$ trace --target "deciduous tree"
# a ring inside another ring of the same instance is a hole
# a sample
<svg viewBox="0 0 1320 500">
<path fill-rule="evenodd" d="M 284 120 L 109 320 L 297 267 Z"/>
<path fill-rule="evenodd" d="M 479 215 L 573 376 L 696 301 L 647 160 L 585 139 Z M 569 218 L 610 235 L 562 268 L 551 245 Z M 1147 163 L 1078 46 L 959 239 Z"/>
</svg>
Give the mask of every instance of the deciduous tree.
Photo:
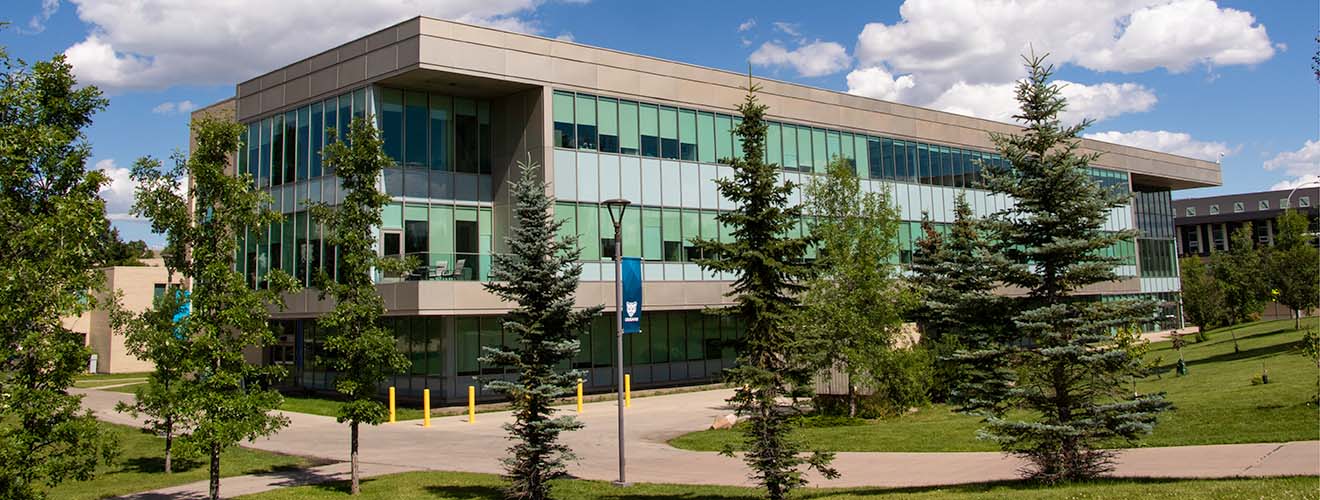
<svg viewBox="0 0 1320 500">
<path fill-rule="evenodd" d="M 1223 288 L 1225 322 L 1230 325 L 1229 331 L 1233 340 L 1235 353 L 1240 352 L 1236 331 L 1237 326 L 1250 320 L 1264 309 L 1268 294 L 1268 284 L 1265 273 L 1265 267 L 1261 251 L 1255 247 L 1252 225 L 1246 222 L 1232 233 L 1228 251 L 1216 253 L 1211 257 L 1211 272 Z"/>
<path fill-rule="evenodd" d="M 1181 295 L 1183 299 L 1183 313 L 1189 322 L 1199 327 L 1198 340 L 1204 340 L 1206 332 L 1224 323 L 1224 293 L 1222 285 L 1214 276 L 1201 258 L 1196 256 L 1189 256 L 1180 260 Z"/>
<path fill-rule="evenodd" d="M 388 376 L 406 370 L 411 363 L 398 349 L 391 333 L 382 327 L 380 319 L 385 312 L 383 300 L 374 285 L 373 269 L 402 270 L 404 262 L 382 258 L 376 251 L 374 234 L 382 221 L 382 211 L 390 198 L 379 189 L 378 181 L 384 169 L 393 164 L 384 151 L 378 129 L 367 119 L 358 116 L 350 123 L 347 140 L 333 142 L 325 148 L 324 161 L 341 181 L 341 189 L 347 193 L 340 205 L 318 204 L 311 209 L 313 218 L 325 222 L 326 244 L 338 250 L 338 281 L 321 270 L 314 279 L 321 299 L 334 298 L 335 308 L 318 318 L 318 325 L 329 332 L 323 344 L 323 363 L 335 371 L 335 388 L 349 400 L 338 408 L 337 420 L 341 423 L 348 422 L 350 430 L 351 494 L 360 495 L 359 462 L 359 428 L 361 424 L 378 425 L 387 419 L 387 410 L 377 399 L 379 384 Z"/>
<path fill-rule="evenodd" d="M 1306 311 L 1320 306 L 1320 252 L 1312 243 L 1306 216 L 1294 210 L 1289 210 L 1278 218 L 1274 247 L 1270 249 L 1265 260 L 1270 288 L 1276 293 L 1276 301 L 1292 309 L 1294 314 L 1295 328 L 1300 328 L 1300 317 Z"/>
</svg>

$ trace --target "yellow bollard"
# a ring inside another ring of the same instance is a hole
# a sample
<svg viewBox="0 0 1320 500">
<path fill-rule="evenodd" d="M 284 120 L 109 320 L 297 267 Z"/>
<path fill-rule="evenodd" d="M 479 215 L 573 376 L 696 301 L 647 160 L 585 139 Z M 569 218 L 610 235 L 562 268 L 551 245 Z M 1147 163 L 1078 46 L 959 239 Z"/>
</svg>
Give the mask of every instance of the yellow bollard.
<svg viewBox="0 0 1320 500">
<path fill-rule="evenodd" d="M 396 418 L 395 387 L 391 386 L 388 391 L 389 395 L 388 405 L 389 411 L 389 423 L 396 423 Z"/>
<path fill-rule="evenodd" d="M 469 423 L 473 423 L 475 420 L 475 386 L 468 386 L 468 403 Z"/>
<path fill-rule="evenodd" d="M 430 427 L 431 423 L 430 400 L 430 395 L 429 388 L 423 390 L 423 408 L 424 412 L 423 421 L 423 427 Z"/>
<path fill-rule="evenodd" d="M 626 373 L 624 376 L 625 400 L 625 408 L 630 408 L 631 402 L 630 376 L 631 375 Z"/>
<path fill-rule="evenodd" d="M 580 378 L 577 384 L 577 413 L 581 414 L 583 411 L 583 382 Z"/>
</svg>

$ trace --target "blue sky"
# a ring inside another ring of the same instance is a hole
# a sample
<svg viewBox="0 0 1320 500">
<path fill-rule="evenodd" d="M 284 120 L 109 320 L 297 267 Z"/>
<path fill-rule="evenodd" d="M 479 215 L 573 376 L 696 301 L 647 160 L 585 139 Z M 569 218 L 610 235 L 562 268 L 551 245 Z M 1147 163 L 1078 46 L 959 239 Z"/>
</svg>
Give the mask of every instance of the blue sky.
<svg viewBox="0 0 1320 500">
<path fill-rule="evenodd" d="M 1175 198 L 1279 188 L 1320 174 L 1320 88 L 1311 70 L 1320 5 L 1309 1 L 1115 0 L 1106 2 L 1061 0 L 936 0 L 823 2 L 539 0 L 312 0 L 205 2 L 153 0 L 8 0 L 0 18 L 13 24 L 0 33 L 0 42 L 14 56 L 36 61 L 67 52 L 81 81 L 105 88 L 111 103 L 88 131 L 95 166 L 109 170 L 117 183 L 103 194 L 125 237 L 160 244 L 143 223 L 125 218 L 132 191 L 124 169 L 142 155 L 165 157 L 187 144 L 187 110 L 231 96 L 236 82 L 417 14 L 488 25 L 717 68 L 745 71 L 750 62 L 757 75 L 1000 120 L 1012 112 L 1011 85 L 1021 74 L 1016 55 L 1028 45 L 1051 55 L 1067 85 L 1073 112 L 1067 118 L 1101 118 L 1088 132 L 1101 139 L 1214 160 L 1222 152 L 1223 187 L 1175 192 Z"/>
</svg>

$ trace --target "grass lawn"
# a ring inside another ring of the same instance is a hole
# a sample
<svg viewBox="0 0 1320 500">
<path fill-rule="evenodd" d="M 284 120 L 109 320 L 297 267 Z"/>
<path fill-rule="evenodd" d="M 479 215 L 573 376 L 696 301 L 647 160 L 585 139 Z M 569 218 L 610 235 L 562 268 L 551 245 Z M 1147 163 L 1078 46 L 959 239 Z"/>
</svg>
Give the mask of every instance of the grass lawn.
<svg viewBox="0 0 1320 500">
<path fill-rule="evenodd" d="M 77 376 L 75 379 L 74 387 L 83 388 L 93 388 L 141 380 L 145 381 L 149 373 L 147 372 L 141 372 L 137 373 L 99 374 L 85 374 Z"/>
<path fill-rule="evenodd" d="M 48 492 L 48 497 L 69 500 L 102 498 L 150 490 L 207 479 L 209 473 L 204 459 L 182 460 L 176 456 L 173 461 L 174 474 L 163 474 L 163 439 L 142 432 L 136 428 L 101 422 L 101 426 L 115 435 L 119 439 L 121 454 L 114 465 L 98 467 L 95 479 L 83 482 L 71 481 L 60 484 Z M 223 453 L 221 462 L 223 477 L 317 465 L 305 458 L 235 447 Z"/>
<path fill-rule="evenodd" d="M 342 402 L 336 400 L 316 397 L 290 396 L 286 395 L 280 409 L 286 411 L 335 417 Z M 423 418 L 423 411 L 419 408 L 396 406 L 396 420 L 418 420 Z"/>
<path fill-rule="evenodd" d="M 1152 376 L 1138 382 L 1136 389 L 1144 393 L 1164 391 L 1176 409 L 1162 417 L 1154 432 L 1136 444 L 1118 443 L 1114 446 L 1166 446 L 1287 441 L 1320 439 L 1320 412 L 1310 400 L 1315 396 L 1317 370 L 1308 358 L 1299 355 L 1295 349 L 1305 328 L 1320 324 L 1317 318 L 1303 319 L 1303 330 L 1294 330 L 1292 320 L 1249 323 L 1236 329 L 1242 351 L 1234 355 L 1232 339 L 1227 329 L 1209 331 L 1210 341 L 1188 344 L 1183 351 L 1190 372 L 1188 377 L 1177 377 L 1171 372 L 1178 356 L 1168 341 L 1152 344 L 1147 359 L 1162 358 L 1163 378 Z M 797 434 L 815 448 L 836 451 L 893 451 L 916 452 L 951 451 L 997 451 L 995 443 L 975 439 L 975 430 L 980 427 L 978 419 L 952 412 L 946 405 L 932 405 L 912 414 L 859 426 L 800 429 Z M 728 430 L 707 430 L 687 434 L 669 441 L 678 448 L 715 452 L 739 441 L 738 433 Z M 1261 374 L 1263 368 L 1269 371 L 1270 385 L 1252 385 L 1251 379 Z"/>
<path fill-rule="evenodd" d="M 1129 500 L 1176 498 L 1219 499 L 1259 498 L 1284 499 L 1320 499 L 1320 478 L 1285 478 L 1255 479 L 1166 481 L 1154 480 L 1111 480 L 1051 487 L 1034 486 L 1028 483 L 996 483 L 936 488 L 884 489 L 802 489 L 794 498 L 837 500 L 867 498 L 930 500 L 962 500 L 1007 498 L 1026 499 L 1085 499 L 1122 498 Z M 442 472 L 414 472 L 363 480 L 361 499 L 402 500 L 422 499 L 435 500 L 451 500 L 502 499 L 500 479 L 494 475 Z M 651 484 L 636 484 L 624 490 L 601 481 L 564 480 L 557 483 L 553 492 L 557 499 L 619 499 L 624 498 L 706 500 L 761 498 L 762 490 L 740 487 Z M 249 500 L 290 500 L 348 498 L 346 483 L 338 482 L 284 489 L 243 497 Z"/>
</svg>

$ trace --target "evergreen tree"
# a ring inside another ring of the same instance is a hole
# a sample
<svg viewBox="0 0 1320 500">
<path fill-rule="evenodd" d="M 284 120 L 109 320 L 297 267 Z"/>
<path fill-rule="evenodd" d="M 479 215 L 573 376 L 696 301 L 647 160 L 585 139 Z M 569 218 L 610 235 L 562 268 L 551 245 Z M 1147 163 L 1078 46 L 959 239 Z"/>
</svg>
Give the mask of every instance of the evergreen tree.
<svg viewBox="0 0 1320 500">
<path fill-rule="evenodd" d="M 1200 257 L 1190 256 L 1180 260 L 1181 293 L 1183 300 L 1183 313 L 1190 323 L 1199 326 L 1198 340 L 1206 340 L 1205 333 L 1224 323 L 1224 293 L 1222 285 L 1213 275 Z"/>
<path fill-rule="evenodd" d="M 1276 301 L 1292 309 L 1294 314 L 1295 328 L 1300 329 L 1300 317 L 1304 311 L 1320 306 L 1320 252 L 1311 242 L 1306 216 L 1294 210 L 1288 210 L 1277 219 L 1278 230 L 1275 239 L 1275 245 L 1268 254 L 1266 260 L 1267 270 L 1270 286 L 1276 294 Z"/>
<path fill-rule="evenodd" d="M 1002 258 L 994 252 L 989 241 L 982 234 L 981 221 L 975 217 L 964 196 L 960 194 L 955 201 L 955 220 L 946 236 L 937 231 L 928 217 L 923 216 L 922 226 L 924 237 L 917 241 L 913 259 L 913 283 L 923 295 L 923 303 L 916 309 L 923 331 L 923 341 L 937 354 L 935 389 L 951 403 L 975 405 L 994 399 L 1006 389 L 1015 375 L 1003 365 L 1003 358 L 992 354 L 1013 340 L 1010 336 L 1009 311 L 1010 300 L 995 293 L 998 273 L 1004 264 Z"/>
<path fill-rule="evenodd" d="M 190 413 L 191 429 L 179 439 L 187 451 L 198 451 L 210 456 L 210 499 L 219 500 L 220 457 L 223 450 L 240 442 L 272 434 L 288 423 L 286 418 L 270 413 L 283 401 L 279 393 L 265 386 L 283 375 L 282 366 L 248 364 L 243 355 L 244 348 L 263 348 L 276 342 L 269 320 L 269 307 L 283 307 L 281 295 L 298 287 L 292 277 L 277 268 L 268 272 L 261 290 L 253 290 L 235 267 L 239 237 L 245 228 L 261 228 L 280 221 L 280 214 L 270 209 L 270 196 L 256 189 L 250 174 L 227 175 L 228 156 L 241 148 L 242 125 L 206 117 L 191 123 L 196 146 L 183 167 L 163 171 L 144 168 L 134 172 L 138 179 L 160 179 L 140 185 L 134 210 L 152 221 L 154 231 L 166 230 L 177 250 L 173 258 L 186 284 L 190 313 L 177 324 L 177 334 L 185 344 L 176 363 L 190 373 L 181 388 L 183 405 Z M 176 190 L 185 174 L 192 181 L 184 194 Z"/>
<path fill-rule="evenodd" d="M 913 300 L 912 295 L 899 279 L 890 258 L 897 253 L 898 216 L 886 192 L 864 193 L 852 166 L 847 160 L 837 158 L 828 165 L 826 176 L 812 180 L 805 188 L 808 207 L 815 220 L 812 232 L 818 243 L 817 274 L 810 279 L 801 297 L 802 307 L 797 326 L 806 358 L 813 372 L 840 369 L 848 380 L 848 416 L 857 416 L 857 380 L 866 377 L 885 379 L 892 375 L 874 371 L 874 361 L 888 356 L 902 327 L 901 313 Z"/>
<path fill-rule="evenodd" d="M 1030 462 L 1030 475 L 1047 482 L 1093 478 L 1111 468 L 1113 452 L 1097 448 L 1118 438 L 1133 439 L 1152 430 L 1158 414 L 1169 407 L 1162 394 L 1135 396 L 1123 390 L 1127 378 L 1140 363 L 1112 336 L 1117 329 L 1141 323 L 1153 313 L 1152 303 L 1130 300 L 1106 302 L 1082 299 L 1071 295 L 1089 285 L 1118 280 L 1114 270 L 1121 260 L 1103 255 L 1103 249 L 1136 236 L 1136 230 L 1109 232 L 1102 229 L 1110 210 L 1124 206 L 1129 196 L 1100 186 L 1085 170 L 1098 155 L 1079 153 L 1079 134 L 1090 122 L 1063 127 L 1057 118 L 1067 105 L 1059 86 L 1049 82 L 1053 68 L 1044 66 L 1044 57 L 1026 57 L 1028 76 L 1017 85 L 1016 96 L 1022 110 L 1015 117 L 1025 125 L 1022 134 L 991 134 L 991 139 L 1012 168 L 991 168 L 987 173 L 988 187 L 995 193 L 1013 197 L 1014 206 L 990 216 L 997 251 L 1009 265 L 1001 268 L 1000 283 L 1025 290 L 1025 296 L 1013 300 L 1012 315 L 1017 343 L 992 349 L 1017 373 L 1010 386 L 991 401 L 973 405 L 987 415 L 983 435 Z M 1007 408 L 1020 408 L 1027 412 L 1008 414 Z"/>
<path fill-rule="evenodd" d="M 318 318 L 318 325 L 329 333 L 322 347 L 325 353 L 321 362 L 336 372 L 335 388 L 349 400 L 338 409 L 337 422 L 350 424 L 351 495 L 360 495 L 359 464 L 359 428 L 361 424 L 378 425 L 387 419 L 387 409 L 376 399 L 379 384 L 388 376 L 405 371 L 411 363 L 398 349 L 391 333 L 381 326 L 380 319 L 385 311 L 383 300 L 376 290 L 372 273 L 373 268 L 402 271 L 406 262 L 379 256 L 376 251 L 374 233 L 382 221 L 382 212 L 390 198 L 377 187 L 384 168 L 393 164 L 385 153 L 377 128 L 366 119 L 359 117 L 351 121 L 346 141 L 334 141 L 324 149 L 325 165 L 334 171 L 347 195 L 338 206 L 320 204 L 312 207 L 312 217 L 325 222 L 326 244 L 337 249 L 339 281 L 320 270 L 314 281 L 322 301 L 328 296 L 334 298 L 335 308 Z"/>
<path fill-rule="evenodd" d="M 802 364 L 793 358 L 792 348 L 798 342 L 790 325 L 812 267 L 803 258 L 812 239 L 789 236 L 801 219 L 802 207 L 787 205 L 793 183 L 779 184 L 778 166 L 765 162 L 766 108 L 756 99 L 757 86 L 749 83 L 746 98 L 738 107 L 743 118 L 734 131 L 742 141 L 742 157 L 722 160 L 733 167 L 734 177 L 716 180 L 720 193 L 735 204 L 735 210 L 720 213 L 716 219 L 729 229 L 734 241 L 722 242 L 703 238 L 693 242 L 708 257 L 697 262 L 703 269 L 736 274 L 730 294 L 735 305 L 714 312 L 738 316 L 747 327 L 739 349 L 737 366 L 727 371 L 727 380 L 738 389 L 730 401 L 747 422 L 742 431 L 747 451 L 743 458 L 752 471 L 752 477 L 765 488 L 768 499 L 783 500 L 791 490 L 806 484 L 801 465 L 820 472 L 829 479 L 838 475 L 829 465 L 833 454 L 816 452 L 806 459 L 800 455 L 801 444 L 791 437 L 790 410 L 779 403 L 779 397 L 789 395 L 789 386 Z"/>
<path fill-rule="evenodd" d="M 30 65 L 11 60 L 0 46 L 0 233 L 0 383 L 0 498 L 17 499 L 43 498 L 45 489 L 67 480 L 91 479 L 98 464 L 110 461 L 116 448 L 110 436 L 101 431 L 90 411 L 80 408 L 81 397 L 67 393 L 77 375 L 85 370 L 91 352 L 82 335 L 65 327 L 60 318 L 75 317 L 98 306 L 104 278 L 96 266 L 107 238 L 104 205 L 97 192 L 110 180 L 103 171 L 85 169 L 90 150 L 82 131 L 91 124 L 91 116 L 108 104 L 95 87 L 78 87 L 64 56 Z"/>
<path fill-rule="evenodd" d="M 1255 246 L 1252 225 L 1246 222 L 1232 233 L 1228 251 L 1215 253 L 1211 258 L 1211 271 L 1223 289 L 1225 322 L 1230 326 L 1229 331 L 1233 340 L 1235 353 L 1241 352 L 1235 333 L 1238 325 L 1249 321 L 1264 308 L 1268 293 L 1264 262 L 1261 253 Z"/>
<path fill-rule="evenodd" d="M 569 393 L 584 375 L 580 370 L 562 370 L 558 368 L 579 352 L 578 334 L 589 328 L 592 318 L 600 313 L 601 306 L 574 311 L 574 298 L 582 268 L 577 238 L 556 236 L 563 222 L 552 217 L 553 199 L 547 195 L 547 184 L 542 180 L 539 165 L 519 162 L 520 178 L 511 184 L 514 201 L 513 227 L 507 241 L 509 253 L 496 255 L 491 273 L 492 281 L 484 287 L 502 299 L 518 305 L 504 317 L 503 331 L 518 338 L 517 347 L 483 347 L 482 362 L 510 367 L 518 374 L 516 380 L 493 380 L 485 386 L 509 396 L 515 422 L 503 425 L 515 443 L 509 448 L 510 456 L 504 459 L 507 498 L 534 500 L 550 498 L 552 480 L 566 475 L 565 461 L 576 459 L 570 448 L 558 440 L 561 433 L 581 428 L 581 423 L 571 416 L 555 417 L 554 400 Z"/>
</svg>

